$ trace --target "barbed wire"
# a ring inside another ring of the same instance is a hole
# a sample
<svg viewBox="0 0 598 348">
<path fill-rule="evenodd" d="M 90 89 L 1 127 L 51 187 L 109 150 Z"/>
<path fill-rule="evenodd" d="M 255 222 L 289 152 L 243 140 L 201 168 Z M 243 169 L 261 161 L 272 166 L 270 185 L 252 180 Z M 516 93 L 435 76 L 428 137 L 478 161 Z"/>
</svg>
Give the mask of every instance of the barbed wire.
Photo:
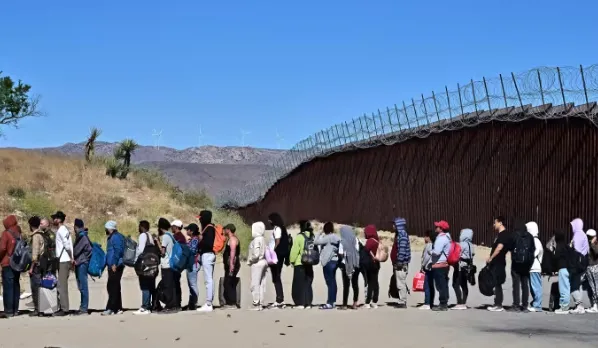
<svg viewBox="0 0 598 348">
<path fill-rule="evenodd" d="M 301 141 L 280 156 L 271 169 L 259 178 L 240 189 L 226 191 L 216 200 L 219 206 L 233 208 L 242 207 L 261 200 L 275 183 L 289 174 L 301 164 L 319 157 L 328 156 L 334 153 L 385 145 L 389 146 L 415 137 L 424 138 L 431 134 L 474 126 L 491 121 L 501 121 L 516 122 L 531 118 L 546 119 L 574 116 L 587 118 L 596 125 L 598 116 L 598 64 L 585 67 L 540 67 L 518 74 L 501 75 L 497 78 L 473 80 L 464 85 L 457 84 L 457 89 L 434 92 L 427 96 L 422 95 L 376 111 L 356 119 L 336 124 Z"/>
</svg>

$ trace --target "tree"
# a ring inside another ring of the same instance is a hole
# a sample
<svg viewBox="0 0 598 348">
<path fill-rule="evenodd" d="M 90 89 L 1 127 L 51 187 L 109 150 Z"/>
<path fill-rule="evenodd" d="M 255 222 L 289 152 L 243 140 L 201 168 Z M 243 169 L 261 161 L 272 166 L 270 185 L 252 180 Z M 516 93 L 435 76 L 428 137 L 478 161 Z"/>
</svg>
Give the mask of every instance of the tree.
<svg viewBox="0 0 598 348">
<path fill-rule="evenodd" d="M 121 142 L 119 146 L 115 152 L 115 157 L 122 159 L 127 170 L 129 169 L 131 161 L 131 157 L 133 153 L 139 146 L 134 140 L 130 139 L 126 139 Z"/>
<path fill-rule="evenodd" d="M 90 129 L 90 134 L 87 139 L 85 146 L 85 159 L 87 163 L 90 163 L 93 156 L 94 156 L 95 152 L 95 144 L 102 132 L 99 128 L 94 127 Z"/>
<path fill-rule="evenodd" d="M 38 109 L 39 98 L 30 95 L 31 86 L 19 80 L 16 84 L 9 76 L 2 77 L 2 71 L 0 71 L 0 125 L 4 125 L 17 127 L 19 122 L 24 118 L 29 117 L 41 116 L 41 113 Z"/>
</svg>

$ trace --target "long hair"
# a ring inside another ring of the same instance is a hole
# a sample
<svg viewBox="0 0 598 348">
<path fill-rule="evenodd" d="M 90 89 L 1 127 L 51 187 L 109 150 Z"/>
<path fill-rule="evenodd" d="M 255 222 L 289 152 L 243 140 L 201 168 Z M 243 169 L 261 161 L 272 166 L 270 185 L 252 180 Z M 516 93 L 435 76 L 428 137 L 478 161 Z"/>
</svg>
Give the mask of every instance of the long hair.
<svg viewBox="0 0 598 348">
<path fill-rule="evenodd" d="M 277 227 L 281 229 L 281 241 L 283 240 L 287 240 L 288 242 L 288 233 L 286 227 L 282 218 L 279 213 L 273 212 L 268 217 L 268 219 L 273 227 Z"/>
</svg>

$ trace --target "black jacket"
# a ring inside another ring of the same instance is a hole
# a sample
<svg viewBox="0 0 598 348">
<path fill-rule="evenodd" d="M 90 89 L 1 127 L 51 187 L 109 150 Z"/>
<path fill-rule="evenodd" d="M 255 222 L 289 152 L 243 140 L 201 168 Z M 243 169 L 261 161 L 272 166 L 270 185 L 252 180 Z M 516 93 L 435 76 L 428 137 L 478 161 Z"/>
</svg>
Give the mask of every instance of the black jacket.
<svg viewBox="0 0 598 348">
<path fill-rule="evenodd" d="M 205 210 L 200 212 L 199 217 L 200 222 L 202 229 L 201 239 L 198 246 L 198 253 L 202 254 L 207 253 L 214 253 L 213 248 L 215 237 L 215 229 L 211 222 L 212 218 L 212 212 Z"/>
</svg>

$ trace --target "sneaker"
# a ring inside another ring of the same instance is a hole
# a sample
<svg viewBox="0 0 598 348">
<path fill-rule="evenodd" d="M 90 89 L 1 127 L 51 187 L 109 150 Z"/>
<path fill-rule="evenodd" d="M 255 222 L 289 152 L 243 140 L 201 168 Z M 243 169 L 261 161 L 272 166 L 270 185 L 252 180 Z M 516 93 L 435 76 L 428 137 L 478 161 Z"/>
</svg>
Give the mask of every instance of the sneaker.
<svg viewBox="0 0 598 348">
<path fill-rule="evenodd" d="M 403 309 L 407 308 L 407 303 L 405 302 L 398 302 L 397 304 L 397 308 L 399 308 Z"/>
<path fill-rule="evenodd" d="M 439 312 L 448 311 L 448 307 L 445 305 L 440 305 L 431 309 L 433 310 L 431 311 Z"/>
<path fill-rule="evenodd" d="M 166 308 L 168 309 L 164 309 L 158 312 L 158 314 L 174 314 L 179 312 L 180 311 L 174 308 Z"/>
<path fill-rule="evenodd" d="M 151 314 L 151 311 L 148 310 L 144 308 L 140 308 L 140 309 L 132 313 L 135 315 L 146 315 Z"/>
<path fill-rule="evenodd" d="M 376 303 L 372 303 L 371 306 L 372 309 L 377 309 L 379 307 Z"/>
<path fill-rule="evenodd" d="M 533 307 L 532 308 L 531 306 L 527 308 L 527 311 L 532 313 L 537 312 L 537 309 Z"/>
<path fill-rule="evenodd" d="M 103 316 L 108 316 L 116 314 L 111 310 L 106 310 L 100 314 Z"/>
<path fill-rule="evenodd" d="M 287 306 L 283 303 L 281 303 L 275 302 L 270 305 L 271 310 L 272 309 L 283 309 Z"/>
<path fill-rule="evenodd" d="M 113 314 L 117 315 L 121 315 L 124 314 L 124 311 L 121 309 L 118 310 L 118 311 Z"/>
<path fill-rule="evenodd" d="M 307 307 L 303 306 L 299 305 L 300 306 L 295 306 L 292 308 L 297 309 L 304 309 Z"/>
<path fill-rule="evenodd" d="M 490 306 L 492 307 L 488 307 L 487 310 L 493 312 L 503 312 L 504 310 L 505 309 L 501 306 Z"/>
<path fill-rule="evenodd" d="M 204 305 L 196 310 L 199 312 L 212 312 L 213 310 L 213 306 L 210 304 L 204 304 Z"/>
<path fill-rule="evenodd" d="M 262 311 L 263 309 L 263 308 L 261 304 L 257 304 L 255 302 L 250 310 L 255 311 Z"/>
<path fill-rule="evenodd" d="M 570 314 L 584 314 L 585 312 L 585 310 L 583 306 L 578 304 L 576 308 L 569 311 Z"/>
<path fill-rule="evenodd" d="M 417 309 L 422 310 L 429 310 L 431 309 L 430 305 L 427 305 L 425 304 L 421 306 Z"/>
<path fill-rule="evenodd" d="M 568 309 L 560 308 L 556 310 L 553 312 L 556 314 L 569 314 L 569 310 Z"/>
<path fill-rule="evenodd" d="M 586 313 L 590 313 L 594 314 L 598 313 L 598 305 L 596 304 L 594 305 L 590 308 L 589 307 L 586 311 Z"/>
<path fill-rule="evenodd" d="M 363 308 L 366 309 L 370 309 L 373 307 L 369 304 L 364 304 Z"/>
<path fill-rule="evenodd" d="M 313 308 L 314 307 L 310 305 L 304 307 L 306 308 L 304 309 L 309 310 Z"/>
<path fill-rule="evenodd" d="M 20 300 L 26 299 L 32 296 L 32 294 L 28 292 L 25 292 L 20 295 Z"/>
<path fill-rule="evenodd" d="M 518 306 L 513 306 L 511 307 L 507 310 L 508 312 L 519 313 L 521 312 L 521 308 Z"/>
<path fill-rule="evenodd" d="M 458 304 L 456 305 L 451 309 L 454 310 L 467 310 L 467 306 L 466 306 L 462 304 Z"/>
</svg>

